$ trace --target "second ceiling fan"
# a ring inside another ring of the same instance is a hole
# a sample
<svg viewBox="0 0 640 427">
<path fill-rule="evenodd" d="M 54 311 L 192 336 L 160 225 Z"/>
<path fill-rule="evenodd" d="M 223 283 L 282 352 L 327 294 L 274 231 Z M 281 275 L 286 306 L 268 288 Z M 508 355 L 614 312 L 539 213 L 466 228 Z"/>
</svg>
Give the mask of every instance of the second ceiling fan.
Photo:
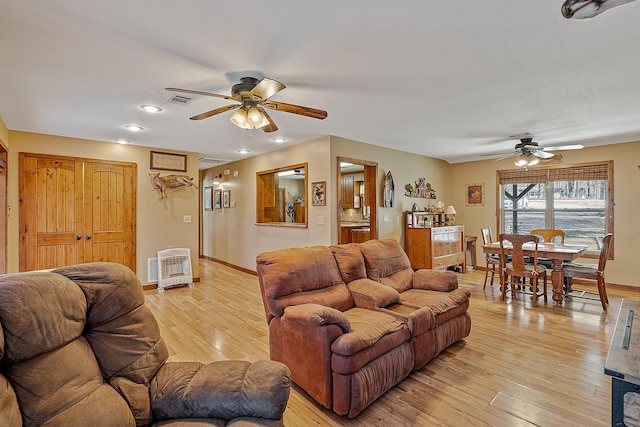
<svg viewBox="0 0 640 427">
<path fill-rule="evenodd" d="M 272 79 L 266 78 L 259 80 L 253 77 L 242 77 L 239 83 L 232 86 L 230 96 L 194 90 L 175 88 L 166 88 L 167 91 L 215 97 L 239 102 L 221 107 L 190 117 L 191 120 L 201 120 L 231 110 L 237 110 L 230 119 L 237 127 L 245 129 L 255 129 L 260 128 L 265 132 L 273 132 L 279 129 L 266 110 L 281 111 L 318 119 L 324 119 L 328 116 L 326 111 L 307 107 L 270 100 L 270 98 L 285 88 L 284 84 Z"/>
<path fill-rule="evenodd" d="M 521 138 L 519 143 L 516 144 L 513 152 L 507 153 L 502 153 L 496 154 L 501 156 L 497 161 L 514 156 L 519 156 L 514 163 L 518 166 L 532 166 L 537 164 L 541 160 L 550 160 L 556 156 L 549 152 L 554 151 L 560 151 L 581 149 L 584 147 L 578 144 L 561 146 L 547 147 L 542 147 L 530 137 Z"/>
</svg>

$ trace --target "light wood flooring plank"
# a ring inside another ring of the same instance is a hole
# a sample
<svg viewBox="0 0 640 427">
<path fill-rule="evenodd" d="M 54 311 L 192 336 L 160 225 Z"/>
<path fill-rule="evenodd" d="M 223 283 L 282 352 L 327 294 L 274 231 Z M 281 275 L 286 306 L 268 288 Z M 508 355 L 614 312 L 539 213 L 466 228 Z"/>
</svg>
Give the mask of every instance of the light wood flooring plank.
<svg viewBox="0 0 640 427">
<path fill-rule="evenodd" d="M 415 372 L 380 398 L 355 419 L 341 417 L 317 404 L 301 389 L 294 385 L 284 419 L 287 426 L 485 426 L 607 426 L 610 422 L 611 379 L 602 372 L 622 299 L 640 299 L 640 293 L 627 290 L 609 289 L 610 309 L 603 313 L 599 301 L 568 299 L 563 306 L 556 306 L 551 299 L 534 307 L 527 295 L 501 301 L 498 283 L 483 290 L 484 271 L 475 271 L 459 276 L 460 286 L 469 289 L 472 295 L 469 312 L 472 319 L 472 332 L 464 341 L 454 344 L 420 370 Z M 257 277 L 208 260 L 200 260 L 200 282 L 193 288 L 181 287 L 169 289 L 162 293 L 145 291 L 146 302 L 158 320 L 162 334 L 170 350 L 170 360 L 211 362 L 215 360 L 242 359 L 252 361 L 269 358 L 267 325 Z"/>
</svg>

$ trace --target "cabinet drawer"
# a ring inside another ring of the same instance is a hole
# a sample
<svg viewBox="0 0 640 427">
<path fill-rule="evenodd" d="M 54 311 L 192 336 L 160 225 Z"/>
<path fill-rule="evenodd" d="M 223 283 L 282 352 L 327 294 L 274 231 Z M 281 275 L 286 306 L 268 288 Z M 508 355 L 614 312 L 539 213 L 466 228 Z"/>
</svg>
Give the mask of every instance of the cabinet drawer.
<svg viewBox="0 0 640 427">
<path fill-rule="evenodd" d="M 462 264 L 464 260 L 464 253 L 460 252 L 461 253 L 457 253 L 449 255 L 434 258 L 433 263 L 433 268 L 435 269 L 455 265 Z"/>
</svg>

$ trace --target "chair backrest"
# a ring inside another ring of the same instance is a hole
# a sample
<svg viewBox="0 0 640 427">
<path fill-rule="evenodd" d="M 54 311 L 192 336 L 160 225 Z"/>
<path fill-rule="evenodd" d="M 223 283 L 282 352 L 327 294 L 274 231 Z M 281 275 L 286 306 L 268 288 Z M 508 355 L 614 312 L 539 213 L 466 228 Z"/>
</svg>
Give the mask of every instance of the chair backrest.
<svg viewBox="0 0 640 427">
<path fill-rule="evenodd" d="M 286 307 L 308 303 L 314 303 L 334 308 L 340 311 L 345 311 L 353 307 L 354 303 L 349 290 L 343 280 L 331 248 L 324 246 L 310 246 L 310 247 L 282 249 L 261 253 L 256 258 L 257 272 L 268 324 L 275 317 L 282 317 Z"/>
<path fill-rule="evenodd" d="M 533 230 L 532 229 L 530 234 L 541 236 L 544 242 L 552 242 L 555 237 L 559 237 L 560 243 L 564 244 L 565 237 L 565 233 L 563 230 L 555 229 L 537 229 Z"/>
<path fill-rule="evenodd" d="M 540 239 L 537 236 L 528 234 L 503 234 L 505 233 L 499 235 L 501 251 L 501 265 L 506 267 L 507 257 L 505 249 L 505 242 L 511 243 L 512 249 L 512 257 L 511 259 L 512 269 L 515 275 L 524 275 L 526 262 L 523 249 L 523 245 L 530 242 L 534 243 L 534 253 L 533 257 L 527 256 L 528 261 L 533 261 L 534 272 L 537 266 L 538 256 L 538 244 Z"/>
<path fill-rule="evenodd" d="M 599 259 L 598 270 L 600 274 L 604 274 L 605 266 L 612 246 L 612 242 L 613 234 L 609 233 L 604 236 L 602 241 L 602 245 Z"/>
<path fill-rule="evenodd" d="M 492 234 L 491 232 L 491 228 L 481 228 L 481 232 L 483 240 L 483 244 L 486 245 L 493 242 Z"/>
</svg>

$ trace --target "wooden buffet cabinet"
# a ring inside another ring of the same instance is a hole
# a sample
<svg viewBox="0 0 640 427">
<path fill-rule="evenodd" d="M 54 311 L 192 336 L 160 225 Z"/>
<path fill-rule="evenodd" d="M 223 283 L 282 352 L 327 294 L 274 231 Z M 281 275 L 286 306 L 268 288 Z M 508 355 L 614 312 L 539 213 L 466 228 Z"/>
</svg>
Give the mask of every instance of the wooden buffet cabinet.
<svg viewBox="0 0 640 427">
<path fill-rule="evenodd" d="M 462 265 L 462 272 L 466 271 L 464 229 L 464 225 L 438 226 L 422 226 L 420 221 L 416 221 L 416 213 L 405 212 L 405 250 L 414 269 L 444 269 L 451 266 Z"/>
</svg>

